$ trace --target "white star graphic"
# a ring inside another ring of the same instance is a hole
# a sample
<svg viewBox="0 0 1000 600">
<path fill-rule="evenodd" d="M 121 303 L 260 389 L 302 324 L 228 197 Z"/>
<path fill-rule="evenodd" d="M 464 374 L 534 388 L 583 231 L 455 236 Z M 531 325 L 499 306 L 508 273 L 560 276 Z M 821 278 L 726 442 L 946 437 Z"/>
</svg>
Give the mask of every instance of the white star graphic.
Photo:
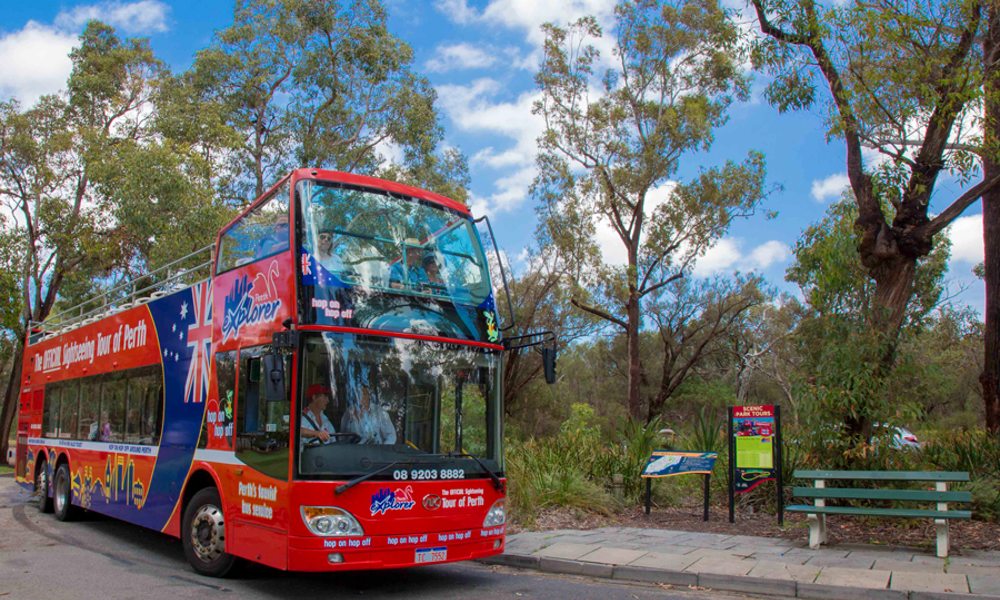
<svg viewBox="0 0 1000 600">
<path fill-rule="evenodd" d="M 177 327 L 176 323 L 172 325 L 172 332 L 176 332 L 177 328 Z"/>
<path fill-rule="evenodd" d="M 183 302 L 182 302 L 180 314 L 181 319 L 185 319 L 188 311 L 188 306 L 186 302 L 187 301 Z"/>
</svg>

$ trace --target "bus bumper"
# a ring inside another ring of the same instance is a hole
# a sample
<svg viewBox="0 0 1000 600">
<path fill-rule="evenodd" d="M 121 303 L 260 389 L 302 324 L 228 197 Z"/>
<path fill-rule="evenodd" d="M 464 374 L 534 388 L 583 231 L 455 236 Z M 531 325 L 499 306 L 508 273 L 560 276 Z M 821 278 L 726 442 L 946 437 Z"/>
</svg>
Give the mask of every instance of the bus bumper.
<svg viewBox="0 0 1000 600">
<path fill-rule="evenodd" d="M 349 538 L 319 538 L 315 536 L 302 537 L 294 536 L 289 538 L 288 570 L 308 572 L 384 569 L 400 568 L 477 559 L 502 553 L 506 544 L 502 527 L 489 530 L 467 530 L 443 533 L 407 534 L 396 536 L 368 536 Z"/>
</svg>

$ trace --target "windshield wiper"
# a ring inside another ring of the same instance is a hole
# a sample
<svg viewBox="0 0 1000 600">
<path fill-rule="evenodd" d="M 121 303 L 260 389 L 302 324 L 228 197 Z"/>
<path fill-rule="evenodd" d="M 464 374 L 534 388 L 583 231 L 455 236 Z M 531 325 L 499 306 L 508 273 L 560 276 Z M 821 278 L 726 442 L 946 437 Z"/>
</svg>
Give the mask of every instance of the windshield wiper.
<svg viewBox="0 0 1000 600">
<path fill-rule="evenodd" d="M 455 458 L 453 457 L 471 458 L 478 464 L 480 468 L 488 474 L 496 490 L 500 492 L 504 492 L 504 484 L 500 477 L 485 465 L 482 460 L 481 460 L 476 456 L 463 451 L 461 452 L 450 452 L 443 455 L 445 456 Z"/>
<path fill-rule="evenodd" d="M 401 465 L 422 464 L 411 459 L 390 462 L 367 473 L 357 477 L 345 483 L 340 485 L 335 488 L 335 494 L 339 495 L 353 487 L 376 476 L 393 467 Z"/>
</svg>

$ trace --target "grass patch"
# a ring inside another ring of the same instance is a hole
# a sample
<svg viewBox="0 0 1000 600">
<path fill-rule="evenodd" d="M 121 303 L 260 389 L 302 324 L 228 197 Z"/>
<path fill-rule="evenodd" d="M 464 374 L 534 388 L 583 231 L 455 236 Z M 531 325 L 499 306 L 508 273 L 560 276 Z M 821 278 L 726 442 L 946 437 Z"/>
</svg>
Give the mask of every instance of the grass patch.
<svg viewBox="0 0 1000 600">
<path fill-rule="evenodd" d="M 14 470 L 13 467 L 11 467 L 5 464 L 1 464 L 3 465 L 0 465 L 0 475 L 4 475 L 13 474 Z"/>
</svg>

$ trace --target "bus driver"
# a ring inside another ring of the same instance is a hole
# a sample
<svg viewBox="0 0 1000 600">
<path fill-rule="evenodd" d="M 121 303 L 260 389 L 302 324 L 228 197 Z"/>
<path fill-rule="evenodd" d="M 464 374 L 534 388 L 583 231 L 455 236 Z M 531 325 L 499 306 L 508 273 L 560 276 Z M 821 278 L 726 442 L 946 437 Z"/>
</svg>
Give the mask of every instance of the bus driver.
<svg viewBox="0 0 1000 600">
<path fill-rule="evenodd" d="M 334 442 L 333 434 L 337 432 L 324 411 L 331 400 L 331 392 L 329 387 L 321 384 L 313 384 L 306 389 L 307 407 L 303 412 L 300 427 L 300 446 L 318 440 L 322 444 L 329 444 Z"/>
</svg>

